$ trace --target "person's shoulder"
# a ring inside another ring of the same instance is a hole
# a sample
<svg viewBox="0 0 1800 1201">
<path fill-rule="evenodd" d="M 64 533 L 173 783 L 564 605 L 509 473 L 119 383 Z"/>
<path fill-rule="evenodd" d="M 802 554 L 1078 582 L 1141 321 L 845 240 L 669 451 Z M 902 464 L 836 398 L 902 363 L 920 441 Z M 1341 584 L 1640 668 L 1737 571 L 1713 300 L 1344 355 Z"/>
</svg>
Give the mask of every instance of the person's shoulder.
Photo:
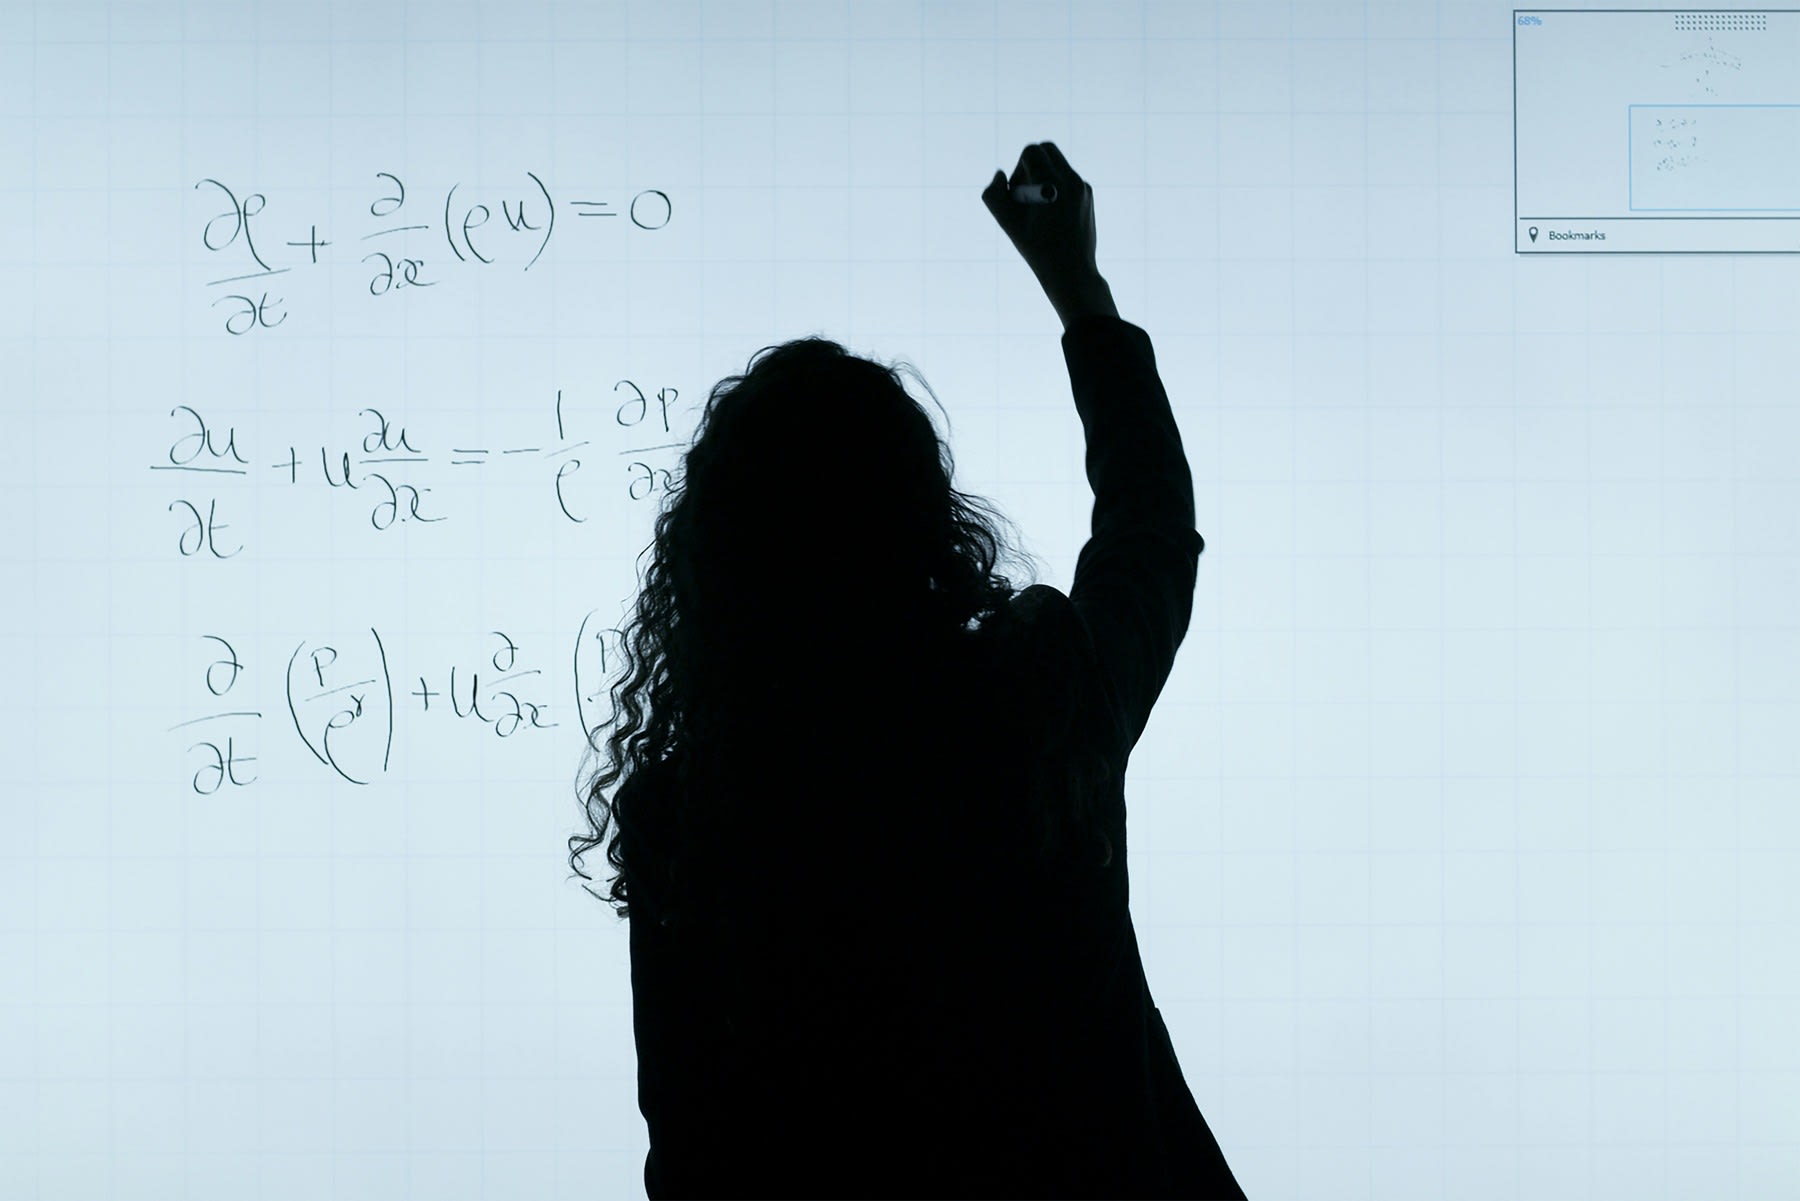
<svg viewBox="0 0 1800 1201">
<path fill-rule="evenodd" d="M 1092 639 L 1079 611 L 1066 593 L 1050 585 L 1036 583 L 1015 595 L 1013 602 L 1016 634 L 1041 661 L 1061 671 L 1077 669 L 1095 656 Z"/>
<path fill-rule="evenodd" d="M 1031 585 L 1014 595 L 1012 604 L 1015 610 L 1028 619 L 1043 619 L 1047 614 L 1052 620 L 1059 619 L 1064 611 L 1072 612 L 1072 603 L 1065 593 L 1051 585 L 1039 583 Z"/>
<path fill-rule="evenodd" d="M 1070 628 L 1078 616 L 1068 595 L 1053 586 L 1039 583 L 1031 585 L 1015 593 L 987 624 L 986 628 L 1002 642 L 1010 646 L 1023 641 L 1039 640 Z"/>
<path fill-rule="evenodd" d="M 984 619 L 972 638 L 973 645 L 985 649 L 992 661 L 986 666 L 1012 677 L 1040 662 L 1045 648 L 1055 644 L 1060 630 L 1065 630 L 1073 608 L 1065 595 L 1050 585 L 1035 584 L 1013 594 L 1007 601 Z"/>
<path fill-rule="evenodd" d="M 1046 717 L 1056 729 L 1072 717 L 1082 694 L 1090 685 L 1095 660 L 1092 641 L 1076 607 L 1065 593 L 1050 585 L 1034 584 L 1016 593 L 987 626 L 998 669 L 1007 676 L 1013 709 L 1038 729 Z"/>
</svg>

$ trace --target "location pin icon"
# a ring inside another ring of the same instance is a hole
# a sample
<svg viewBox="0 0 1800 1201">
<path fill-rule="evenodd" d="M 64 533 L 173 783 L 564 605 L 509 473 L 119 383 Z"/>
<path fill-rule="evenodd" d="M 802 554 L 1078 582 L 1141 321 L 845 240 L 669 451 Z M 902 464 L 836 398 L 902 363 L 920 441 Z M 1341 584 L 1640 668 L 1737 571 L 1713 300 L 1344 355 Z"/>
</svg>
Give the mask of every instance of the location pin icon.
<svg viewBox="0 0 1800 1201">
<path fill-rule="evenodd" d="M 1528 227 L 1528 233 L 1531 240 L 1535 243 L 1539 231 L 1537 226 Z"/>
</svg>

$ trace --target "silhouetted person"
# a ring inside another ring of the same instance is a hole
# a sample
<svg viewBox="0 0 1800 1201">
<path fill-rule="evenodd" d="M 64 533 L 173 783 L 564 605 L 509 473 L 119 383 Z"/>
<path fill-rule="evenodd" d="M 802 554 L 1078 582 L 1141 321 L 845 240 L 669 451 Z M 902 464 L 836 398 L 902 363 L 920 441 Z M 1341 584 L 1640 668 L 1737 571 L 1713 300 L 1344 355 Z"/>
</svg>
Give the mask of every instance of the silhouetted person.
<svg viewBox="0 0 1800 1201">
<path fill-rule="evenodd" d="M 1199 552 L 1190 472 L 1145 331 L 1120 319 L 1095 264 L 1092 192 L 1049 143 L 1026 146 L 1010 183 L 998 172 L 982 196 L 1057 308 L 1096 501 L 1069 595 L 1040 584 L 1018 591 L 994 569 L 1004 549 L 982 502 L 951 489 L 952 458 L 895 371 L 816 338 L 768 348 L 712 390 L 680 484 L 656 522 L 653 555 L 625 641 L 629 658 L 605 765 L 586 785 L 592 836 L 570 839 L 574 867 L 613 822 L 611 899 L 629 921 L 640 1105 L 651 1135 L 644 1180 L 649 1197 L 1243 1197 L 1190 1092 L 1146 983 L 1128 906 L 1124 770 L 1189 625 Z M 1024 204 L 1009 185 L 1054 184 L 1053 203 Z"/>
</svg>

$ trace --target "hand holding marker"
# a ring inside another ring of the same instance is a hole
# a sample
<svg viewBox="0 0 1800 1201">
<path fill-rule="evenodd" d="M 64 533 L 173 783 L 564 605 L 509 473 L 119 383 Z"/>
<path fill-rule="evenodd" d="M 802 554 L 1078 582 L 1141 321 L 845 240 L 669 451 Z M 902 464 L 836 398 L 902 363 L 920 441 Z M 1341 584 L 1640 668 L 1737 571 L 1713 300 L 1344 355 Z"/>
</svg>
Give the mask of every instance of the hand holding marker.
<svg viewBox="0 0 1800 1201">
<path fill-rule="evenodd" d="M 1109 288 L 1094 262 L 1096 241 L 1092 187 L 1076 173 L 1052 142 L 1026 145 L 1010 178 L 997 170 L 982 194 L 983 202 L 1040 283 L 1066 329 L 1082 316 L 1095 313 L 1118 317 Z"/>
</svg>

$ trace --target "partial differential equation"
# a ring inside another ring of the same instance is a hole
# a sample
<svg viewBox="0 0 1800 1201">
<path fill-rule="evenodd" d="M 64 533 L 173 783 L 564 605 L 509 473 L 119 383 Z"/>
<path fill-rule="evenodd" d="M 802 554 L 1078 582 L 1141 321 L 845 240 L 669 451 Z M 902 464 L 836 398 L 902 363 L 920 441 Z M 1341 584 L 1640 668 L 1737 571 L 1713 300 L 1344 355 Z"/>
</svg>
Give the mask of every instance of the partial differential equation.
<svg viewBox="0 0 1800 1201">
<path fill-rule="evenodd" d="M 187 789 L 201 796 L 240 793 L 261 780 L 265 732 L 288 741 L 292 753 L 282 759 L 359 787 L 377 783 L 399 767 L 409 736 L 425 756 L 435 747 L 465 743 L 470 736 L 533 744 L 557 726 L 549 681 L 511 633 L 496 628 L 469 654 L 442 659 L 405 653 L 377 627 L 358 632 L 302 639 L 274 662 L 239 652 L 239 636 L 210 632 L 200 636 L 206 650 L 186 667 L 176 666 L 174 678 L 197 681 L 200 713 L 167 727 L 168 734 L 195 738 L 183 749 L 190 762 Z M 571 658 L 573 706 L 584 731 L 597 732 L 606 696 L 605 682 L 622 663 L 622 633 L 589 612 L 576 632 Z"/>
<path fill-rule="evenodd" d="M 512 263 L 527 272 L 538 263 L 560 228 L 558 212 L 578 220 L 626 217 L 622 228 L 650 232 L 666 228 L 674 214 L 669 196 L 659 189 L 643 189 L 626 200 L 558 199 L 540 176 L 527 170 L 525 182 L 511 194 L 480 199 L 476 190 L 458 182 L 412 206 L 405 183 L 392 172 L 378 172 L 366 212 L 357 213 L 355 225 L 376 227 L 350 233 L 347 255 L 366 270 L 366 293 L 392 301 L 410 289 L 432 288 L 459 273 L 498 269 Z M 317 219 L 275 224 L 264 192 L 241 190 L 210 176 L 197 182 L 194 189 L 224 206 L 205 220 L 199 235 L 207 253 L 218 256 L 223 274 L 207 281 L 206 289 L 217 294 L 209 304 L 223 315 L 222 327 L 229 335 L 242 336 L 281 328 L 290 316 L 279 277 L 346 255 L 329 225 L 323 232 Z"/>
<path fill-rule="evenodd" d="M 183 558 L 232 559 L 245 548 L 236 533 L 226 536 L 245 488 L 322 489 L 326 494 L 365 500 L 365 522 L 378 533 L 417 523 L 427 525 L 448 520 L 452 512 L 435 493 L 446 481 L 537 469 L 559 514 L 570 523 L 585 524 L 596 486 L 622 488 L 629 501 L 647 501 L 671 491 L 678 482 L 679 464 L 670 465 L 688 443 L 673 436 L 672 414 L 680 391 L 666 386 L 651 394 L 628 378 L 614 383 L 613 393 L 625 397 L 613 407 L 605 428 L 626 446 L 606 446 L 568 434 L 563 389 L 556 390 L 553 407 L 555 442 L 529 438 L 506 446 L 436 445 L 374 407 L 358 410 L 369 429 L 355 447 L 316 445 L 316 451 L 289 443 L 279 457 L 256 465 L 246 456 L 238 428 L 185 403 L 168 412 L 177 427 L 161 461 L 150 463 L 150 470 L 191 478 L 166 509 L 175 516 L 171 548 Z M 588 468 L 580 453 L 590 449 L 615 466 Z"/>
</svg>

